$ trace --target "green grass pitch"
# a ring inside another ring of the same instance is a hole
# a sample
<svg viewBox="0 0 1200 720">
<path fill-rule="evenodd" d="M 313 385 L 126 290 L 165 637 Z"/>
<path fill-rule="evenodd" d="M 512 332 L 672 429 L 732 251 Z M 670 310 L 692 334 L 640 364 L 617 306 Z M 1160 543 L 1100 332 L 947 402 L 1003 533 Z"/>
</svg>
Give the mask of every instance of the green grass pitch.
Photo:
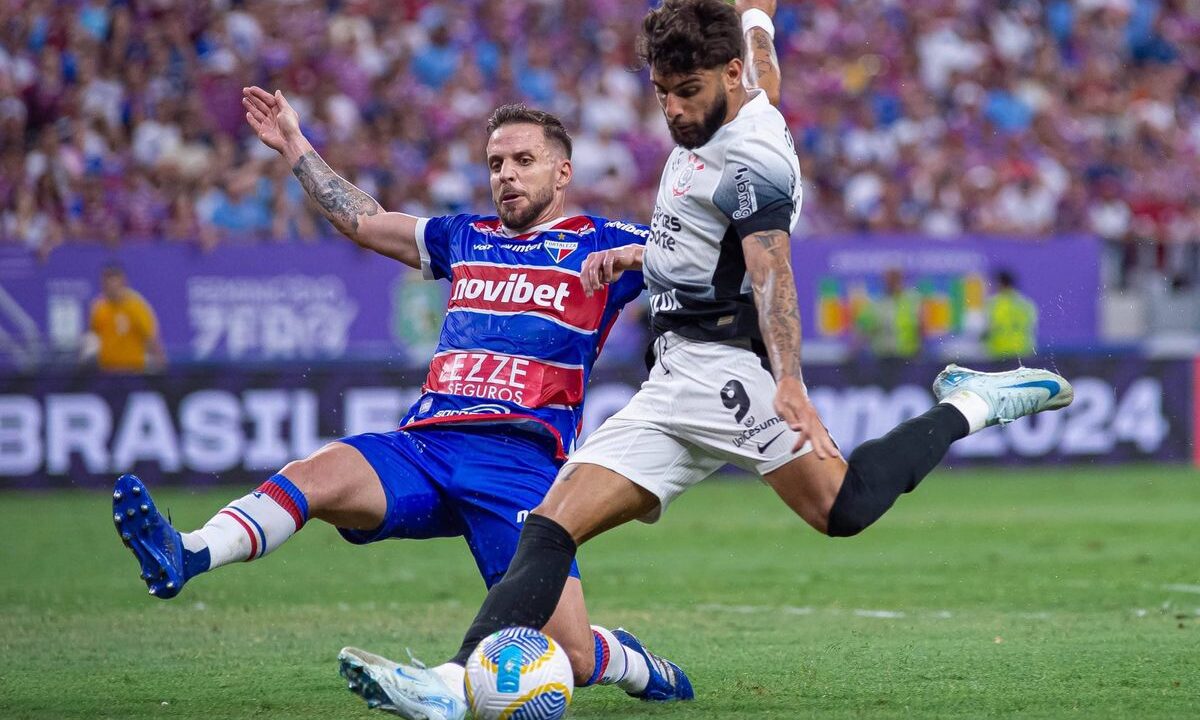
<svg viewBox="0 0 1200 720">
<path fill-rule="evenodd" d="M 1130 718 L 1200 718 L 1200 475 L 1187 468 L 1137 467 L 940 472 L 863 536 L 831 541 L 806 528 L 764 486 L 746 481 L 706 483 L 681 499 L 660 525 L 624 527 L 584 548 L 581 559 L 594 622 L 634 629 L 649 646 L 686 666 L 698 691 L 695 704 L 647 707 L 610 688 L 580 690 L 570 716 L 578 718 Z M 483 592 L 462 541 L 388 542 L 365 548 L 347 545 L 326 525 L 314 523 L 285 547 L 263 560 L 201 577 L 169 603 L 147 597 L 134 562 L 113 532 L 106 493 L 0 494 L 0 718 L 379 718 L 345 690 L 334 663 L 337 650 L 348 643 L 403 658 L 407 647 L 426 660 L 438 661 L 455 647 Z M 182 527 L 199 525 L 240 488 L 156 494 Z"/>
</svg>

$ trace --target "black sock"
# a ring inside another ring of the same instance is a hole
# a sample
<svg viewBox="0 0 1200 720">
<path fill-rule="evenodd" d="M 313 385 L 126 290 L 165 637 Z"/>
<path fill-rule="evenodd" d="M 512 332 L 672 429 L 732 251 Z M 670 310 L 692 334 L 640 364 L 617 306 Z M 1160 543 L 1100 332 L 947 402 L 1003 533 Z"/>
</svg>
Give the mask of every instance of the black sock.
<svg viewBox="0 0 1200 720">
<path fill-rule="evenodd" d="M 969 435 L 969 426 L 962 413 L 952 406 L 939 404 L 922 415 L 902 423 L 883 437 L 860 445 L 849 457 L 847 471 L 842 486 L 830 512 L 827 532 L 830 536 L 843 537 L 855 535 L 879 519 L 894 503 L 901 493 L 911 492 L 928 473 L 940 462 L 953 442 Z"/>
<path fill-rule="evenodd" d="M 504 577 L 491 588 L 452 662 L 464 666 L 478 643 L 494 632 L 507 627 L 520 626 L 541 629 L 551 618 L 561 597 L 577 548 L 572 536 L 558 523 L 543 516 L 532 514 L 526 518 L 515 554 Z"/>
</svg>

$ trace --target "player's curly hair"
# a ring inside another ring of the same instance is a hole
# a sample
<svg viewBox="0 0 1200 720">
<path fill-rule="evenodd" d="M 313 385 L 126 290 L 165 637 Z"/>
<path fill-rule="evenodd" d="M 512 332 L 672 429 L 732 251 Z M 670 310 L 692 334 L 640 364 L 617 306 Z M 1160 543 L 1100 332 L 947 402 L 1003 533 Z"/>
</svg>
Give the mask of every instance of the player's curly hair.
<svg viewBox="0 0 1200 720">
<path fill-rule="evenodd" d="M 663 0 L 662 5 L 645 15 L 642 31 L 638 41 L 638 54 L 642 62 L 661 73 L 670 75 L 683 74 L 725 65 L 732 59 L 743 57 L 745 52 L 745 42 L 739 17 L 734 7 L 724 0 Z"/>
<path fill-rule="evenodd" d="M 522 103 L 503 105 L 497 108 L 490 117 L 487 124 L 487 132 L 489 136 L 499 127 L 509 124 L 524 123 L 537 125 L 541 127 L 546 138 L 561 145 L 567 159 L 571 158 L 573 148 L 571 138 L 562 122 L 554 115 L 550 113 L 530 108 Z"/>
</svg>

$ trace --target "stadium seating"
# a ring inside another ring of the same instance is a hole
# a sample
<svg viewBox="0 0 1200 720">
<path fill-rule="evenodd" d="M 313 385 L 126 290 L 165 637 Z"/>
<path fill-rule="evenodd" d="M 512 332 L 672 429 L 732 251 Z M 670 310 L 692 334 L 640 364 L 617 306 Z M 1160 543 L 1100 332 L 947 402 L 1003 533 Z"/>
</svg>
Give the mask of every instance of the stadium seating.
<svg viewBox="0 0 1200 720">
<path fill-rule="evenodd" d="M 629 71 L 642 0 L 531 2 L 460 1 L 231 3 L 231 13 L 206 3 L 115 3 L 83 0 L 65 3 L 19 3 L 0 28 L 0 190 L 3 237 L 45 253 L 61 242 L 119 243 L 138 238 L 201 243 L 312 240 L 333 232 L 307 208 L 297 183 L 244 127 L 238 100 L 243 84 L 287 89 L 328 162 L 391 208 L 430 214 L 489 207 L 480 161 L 484 119 L 495 104 L 519 99 L 560 113 L 577 135 L 575 203 L 594 211 L 637 219 L 648 217 L 660 161 L 670 145 L 643 77 Z M 1155 269 L 1188 283 L 1196 278 L 1200 240 L 1200 52 L 1194 42 L 1200 19 L 1185 3 L 1144 0 L 1066 0 L 885 2 L 826 0 L 781 4 L 776 22 L 785 78 L 784 108 L 796 136 L 808 189 L 800 234 L 877 230 L 905 231 L 944 237 L 995 232 L 1039 238 L 1080 231 L 1096 232 L 1111 243 L 1111 280 L 1124 283 L 1134 269 Z"/>
</svg>

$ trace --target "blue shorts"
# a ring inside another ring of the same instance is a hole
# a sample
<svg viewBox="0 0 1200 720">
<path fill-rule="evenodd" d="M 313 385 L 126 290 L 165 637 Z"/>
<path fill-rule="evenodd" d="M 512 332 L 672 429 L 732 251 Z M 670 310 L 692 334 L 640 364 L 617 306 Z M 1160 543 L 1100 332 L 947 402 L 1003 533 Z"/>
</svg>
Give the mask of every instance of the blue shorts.
<svg viewBox="0 0 1200 720">
<path fill-rule="evenodd" d="M 339 528 L 339 532 L 351 543 L 364 544 L 391 538 L 421 539 L 464 536 L 488 588 L 500 580 L 513 558 L 523 522 L 528 512 L 540 504 L 555 478 L 560 466 L 552 442 L 527 433 L 498 430 L 495 426 L 470 428 L 460 427 L 434 427 L 350 436 L 339 441 L 357 449 L 367 459 L 378 475 L 387 500 L 386 516 L 380 527 L 367 531 Z M 578 567 L 573 564 L 570 575 L 579 577 Z"/>
</svg>

